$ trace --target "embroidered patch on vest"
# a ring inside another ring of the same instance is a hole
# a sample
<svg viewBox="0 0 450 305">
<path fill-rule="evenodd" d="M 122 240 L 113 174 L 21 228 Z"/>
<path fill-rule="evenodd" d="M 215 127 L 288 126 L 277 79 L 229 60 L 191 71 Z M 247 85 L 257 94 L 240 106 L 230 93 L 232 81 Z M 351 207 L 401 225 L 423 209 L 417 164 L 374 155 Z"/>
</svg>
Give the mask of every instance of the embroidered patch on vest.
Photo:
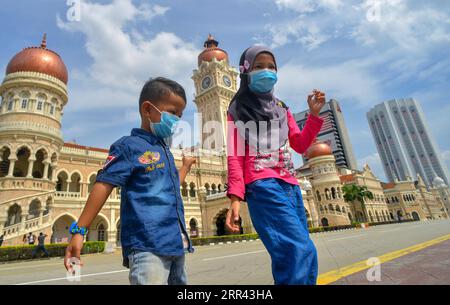
<svg viewBox="0 0 450 305">
<path fill-rule="evenodd" d="M 138 158 L 139 162 L 144 165 L 153 164 L 159 161 L 160 159 L 160 153 L 158 152 L 154 152 L 148 151 L 146 152 Z"/>
<path fill-rule="evenodd" d="M 104 164 L 103 169 L 107 169 L 105 168 L 108 167 L 116 158 L 115 156 L 109 155 L 106 160 Z"/>
</svg>

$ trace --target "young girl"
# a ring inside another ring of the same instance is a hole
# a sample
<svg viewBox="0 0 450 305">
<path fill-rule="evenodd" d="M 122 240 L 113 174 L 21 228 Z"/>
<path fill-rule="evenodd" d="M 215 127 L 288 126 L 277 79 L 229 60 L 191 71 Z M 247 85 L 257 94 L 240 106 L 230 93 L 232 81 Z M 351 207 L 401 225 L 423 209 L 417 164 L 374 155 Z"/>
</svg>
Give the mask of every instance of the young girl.
<svg viewBox="0 0 450 305">
<path fill-rule="evenodd" d="M 308 98 L 310 114 L 302 131 L 298 127 L 293 116 L 285 104 L 274 96 L 274 86 L 277 81 L 277 64 L 272 51 L 262 46 L 255 46 L 246 50 L 240 58 L 241 87 L 231 102 L 228 112 L 228 186 L 227 195 L 232 201 L 226 220 L 226 227 L 233 233 L 239 233 L 239 217 L 240 201 L 247 201 L 252 222 L 263 243 L 271 256 L 273 277 L 276 285 L 287 284 L 303 284 L 312 285 L 316 284 L 318 269 L 316 248 L 310 238 L 302 198 L 288 145 L 301 154 L 307 150 L 314 140 L 322 127 L 323 121 L 318 115 L 325 102 L 325 95 L 316 89 Z"/>
</svg>

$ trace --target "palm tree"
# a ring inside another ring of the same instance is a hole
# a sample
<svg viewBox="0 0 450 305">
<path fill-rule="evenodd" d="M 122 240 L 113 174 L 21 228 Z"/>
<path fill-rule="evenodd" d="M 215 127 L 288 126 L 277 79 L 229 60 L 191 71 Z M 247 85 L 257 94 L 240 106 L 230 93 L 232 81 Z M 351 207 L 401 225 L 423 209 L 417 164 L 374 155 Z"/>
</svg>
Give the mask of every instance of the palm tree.
<svg viewBox="0 0 450 305">
<path fill-rule="evenodd" d="M 365 221 L 367 221 L 367 215 L 365 203 L 364 199 L 367 198 L 371 200 L 375 197 L 374 196 L 372 192 L 370 192 L 366 186 L 360 186 L 355 184 L 351 184 L 349 185 L 345 185 L 342 187 L 344 200 L 347 202 L 351 202 L 354 206 L 355 201 L 356 201 L 360 202 L 362 210 L 364 215 Z"/>
</svg>

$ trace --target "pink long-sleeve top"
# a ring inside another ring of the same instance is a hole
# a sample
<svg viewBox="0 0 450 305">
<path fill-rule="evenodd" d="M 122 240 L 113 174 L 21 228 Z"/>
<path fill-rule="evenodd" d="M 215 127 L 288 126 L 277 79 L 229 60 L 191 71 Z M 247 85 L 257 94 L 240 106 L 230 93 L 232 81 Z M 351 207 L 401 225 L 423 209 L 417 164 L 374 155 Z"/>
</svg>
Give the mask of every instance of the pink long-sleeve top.
<svg viewBox="0 0 450 305">
<path fill-rule="evenodd" d="M 290 184 L 298 185 L 298 181 L 295 177 L 295 171 L 293 163 L 291 159 L 291 154 L 286 145 L 279 150 L 278 154 L 273 155 L 264 155 L 253 153 L 248 153 L 253 151 L 241 136 L 235 126 L 233 117 L 228 113 L 228 137 L 227 141 L 228 153 L 228 188 L 227 193 L 228 197 L 235 194 L 240 200 L 245 200 L 245 185 L 249 184 L 259 179 L 272 178 L 276 178 L 281 179 Z M 288 109 L 287 113 L 289 132 L 288 136 L 290 147 L 299 154 L 303 154 L 311 145 L 320 131 L 323 123 L 323 119 L 313 115 L 309 115 L 302 131 L 301 132 L 292 114 Z"/>
</svg>

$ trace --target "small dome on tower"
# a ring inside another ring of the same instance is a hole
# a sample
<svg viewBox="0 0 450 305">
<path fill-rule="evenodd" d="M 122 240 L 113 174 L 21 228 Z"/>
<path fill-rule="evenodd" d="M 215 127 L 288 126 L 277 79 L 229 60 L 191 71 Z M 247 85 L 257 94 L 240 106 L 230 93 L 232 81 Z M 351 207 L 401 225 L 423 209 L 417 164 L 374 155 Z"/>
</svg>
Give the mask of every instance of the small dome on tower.
<svg viewBox="0 0 450 305">
<path fill-rule="evenodd" d="M 213 60 L 215 57 L 217 61 L 221 61 L 224 60 L 228 61 L 228 56 L 227 52 L 219 48 L 218 49 L 219 42 L 215 40 L 213 36 L 210 33 L 207 39 L 204 44 L 204 50 L 198 57 L 198 63 L 199 67 L 200 65 L 203 61 L 207 61 L 209 62 Z"/>
<path fill-rule="evenodd" d="M 315 158 L 321 156 L 333 155 L 331 147 L 327 144 L 323 142 L 318 141 L 316 137 L 315 141 L 306 152 L 306 157 L 309 159 Z"/>
<path fill-rule="evenodd" d="M 47 49 L 46 40 L 46 36 L 45 33 L 40 47 L 29 47 L 24 49 L 13 57 L 6 67 L 6 75 L 18 72 L 37 72 L 52 76 L 67 84 L 68 80 L 68 71 L 61 57 L 54 51 Z"/>
</svg>

